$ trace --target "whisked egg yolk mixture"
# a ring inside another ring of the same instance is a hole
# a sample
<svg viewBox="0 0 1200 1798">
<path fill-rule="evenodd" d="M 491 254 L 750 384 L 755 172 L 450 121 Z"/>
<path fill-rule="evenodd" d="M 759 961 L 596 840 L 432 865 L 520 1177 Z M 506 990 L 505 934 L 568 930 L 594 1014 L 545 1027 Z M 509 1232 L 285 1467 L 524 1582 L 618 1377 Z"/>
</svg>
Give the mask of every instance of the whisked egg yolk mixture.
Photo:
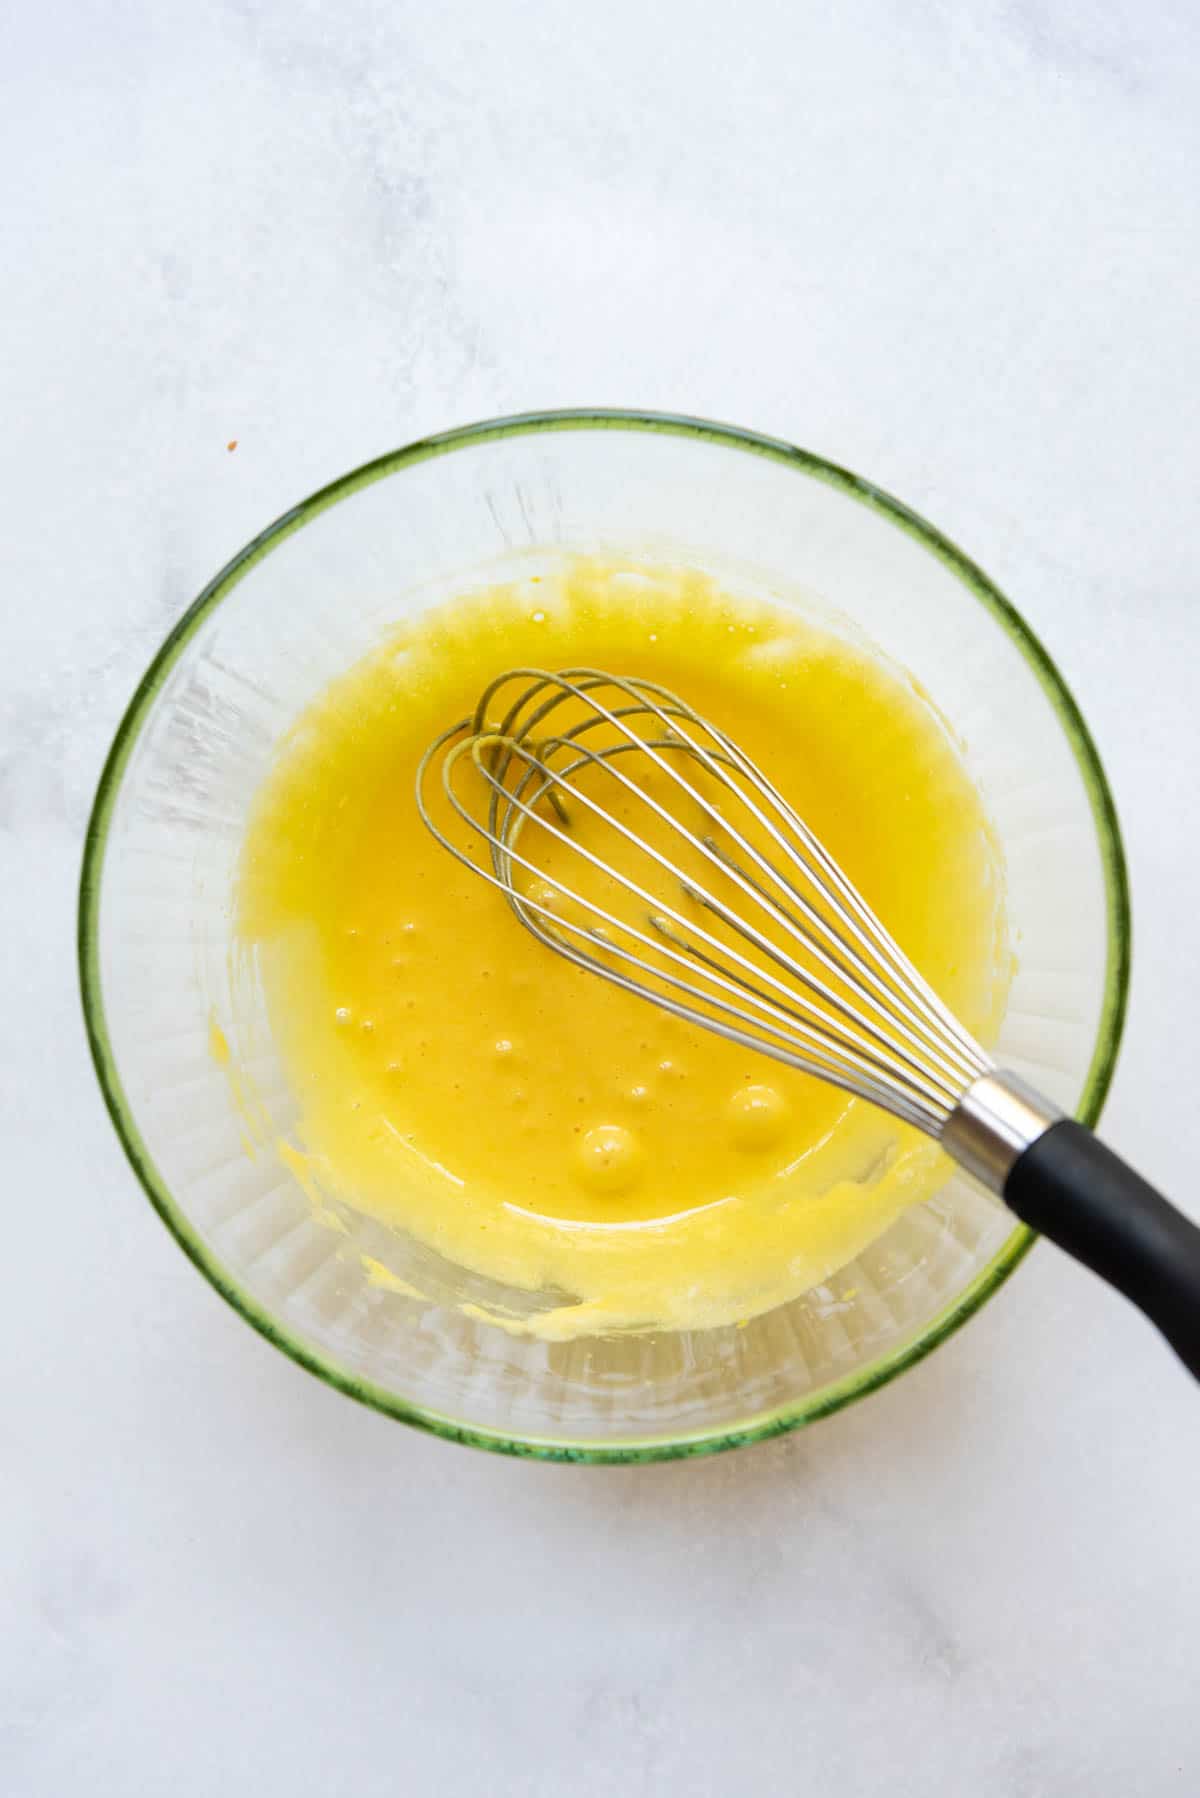
<svg viewBox="0 0 1200 1798">
<path fill-rule="evenodd" d="M 264 990 L 271 1028 L 300 1107 L 299 1140 L 281 1148 L 306 1181 L 511 1292 L 495 1321 L 556 1340 L 609 1329 L 710 1327 L 751 1317 L 824 1280 L 945 1179 L 950 1165 L 929 1140 L 847 1094 L 670 1017 L 556 956 L 524 930 L 498 892 L 452 859 L 422 825 L 413 798 L 420 756 L 504 668 L 600 666 L 662 684 L 722 728 L 755 760 L 836 857 L 922 973 L 983 1043 L 995 1040 L 1011 973 L 999 846 L 950 732 L 917 685 L 869 648 L 813 625 L 785 606 L 729 593 L 700 574 L 577 561 L 558 572 L 471 594 L 428 614 L 333 683 L 293 728 L 258 799 L 241 859 L 237 936 Z M 549 1293 L 552 1306 L 526 1312 L 519 1295 Z"/>
</svg>

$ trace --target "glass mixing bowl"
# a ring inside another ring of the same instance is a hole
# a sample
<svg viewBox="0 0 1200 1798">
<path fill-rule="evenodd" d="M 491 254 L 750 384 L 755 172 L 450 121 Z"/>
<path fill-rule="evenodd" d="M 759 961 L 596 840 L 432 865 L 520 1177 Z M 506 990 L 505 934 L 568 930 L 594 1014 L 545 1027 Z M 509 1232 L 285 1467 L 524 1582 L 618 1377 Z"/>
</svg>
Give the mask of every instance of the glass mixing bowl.
<svg viewBox="0 0 1200 1798">
<path fill-rule="evenodd" d="M 1013 607 L 946 537 L 870 483 L 793 446 L 698 420 L 627 412 L 570 412 L 500 420 L 422 441 L 353 472 L 282 516 L 225 567 L 171 632 L 135 693 L 103 772 L 87 839 L 80 906 L 80 957 L 86 1021 L 103 1093 L 131 1163 L 167 1227 L 219 1292 L 272 1342 L 339 1389 L 389 1414 L 463 1442 L 545 1458 L 614 1461 L 686 1455 L 750 1442 L 827 1414 L 910 1367 L 974 1312 L 1023 1257 L 1032 1235 L 962 1175 L 906 1215 L 835 1279 L 742 1327 L 541 1343 L 469 1318 L 450 1300 L 477 1293 L 478 1283 L 405 1238 L 388 1238 L 386 1264 L 440 1303 L 374 1285 L 362 1269 L 382 1226 L 351 1217 L 347 1237 L 330 1230 L 274 1153 L 246 1153 L 244 1109 L 212 1052 L 211 1020 L 232 1017 L 231 894 L 248 808 L 283 732 L 317 692 L 403 620 L 462 588 L 530 573 L 572 550 L 702 566 L 744 587 L 748 580 L 871 640 L 919 679 L 960 737 L 1005 849 L 1012 934 L 1020 961 L 997 1054 L 1089 1124 L 1097 1118 L 1117 1051 L 1128 976 L 1128 906 L 1121 845 L 1110 794 L 1090 736 L 1061 676 Z M 269 1131 L 285 1135 L 295 1110 L 263 1017 L 247 1070 Z"/>
</svg>

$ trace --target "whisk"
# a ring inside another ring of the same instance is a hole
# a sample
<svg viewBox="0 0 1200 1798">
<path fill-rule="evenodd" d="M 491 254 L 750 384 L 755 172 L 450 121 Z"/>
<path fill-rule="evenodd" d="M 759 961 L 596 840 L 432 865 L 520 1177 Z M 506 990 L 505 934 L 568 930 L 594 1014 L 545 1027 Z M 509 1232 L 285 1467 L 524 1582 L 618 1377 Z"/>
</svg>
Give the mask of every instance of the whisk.
<svg viewBox="0 0 1200 1798">
<path fill-rule="evenodd" d="M 922 977 L 823 844 L 768 778 L 730 737 L 661 685 L 584 667 L 553 672 L 521 667 L 498 676 L 484 691 L 473 714 L 441 734 L 423 756 L 416 782 L 420 816 L 452 855 L 499 888 L 520 923 L 550 951 L 682 1019 L 853 1093 L 925 1132 L 1017 1215 L 1128 1296 L 1162 1331 L 1191 1372 L 1200 1379 L 1200 1231 L 1083 1127 L 1013 1073 L 999 1068 Z"/>
</svg>

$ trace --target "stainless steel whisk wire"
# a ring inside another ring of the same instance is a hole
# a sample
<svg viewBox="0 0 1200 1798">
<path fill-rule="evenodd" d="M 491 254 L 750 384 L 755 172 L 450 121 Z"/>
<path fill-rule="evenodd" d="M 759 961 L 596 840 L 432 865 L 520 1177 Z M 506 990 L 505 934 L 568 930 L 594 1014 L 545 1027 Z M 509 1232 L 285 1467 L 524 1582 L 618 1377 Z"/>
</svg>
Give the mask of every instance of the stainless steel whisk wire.
<svg viewBox="0 0 1200 1798">
<path fill-rule="evenodd" d="M 551 949 L 683 1017 L 845 1088 L 935 1135 L 964 1090 L 993 1064 L 909 962 L 815 835 L 737 744 L 672 693 L 655 684 L 580 667 L 554 675 L 535 669 L 514 669 L 490 684 L 471 719 L 462 721 L 433 743 L 420 768 L 417 798 L 425 821 L 451 852 L 501 889 L 520 920 Z M 572 922 L 514 884 L 514 865 L 543 878 L 545 872 L 516 846 L 528 822 L 550 828 L 536 808 L 547 799 L 572 850 L 646 906 L 653 937 L 557 880 L 549 883 L 594 920 L 587 926 Z M 593 767 L 607 774 L 822 964 L 859 1003 L 844 997 L 642 838 L 574 778 Z M 681 892 L 787 977 L 779 977 L 634 880 L 626 871 L 570 838 L 569 807 L 582 805 L 662 870 Z M 432 819 L 423 792 L 429 768 L 441 751 L 442 787 L 453 811 L 490 846 L 491 873 L 449 841 Z M 735 845 L 731 854 L 711 835 L 699 836 L 617 763 L 640 754 Z M 741 806 L 794 871 L 790 878 L 679 768 L 679 751 Z M 466 755 L 488 790 L 486 822 L 459 797 L 454 774 Z M 587 709 L 584 717 L 557 736 L 545 732 L 556 710 L 571 701 Z M 487 722 L 496 695 L 515 682 L 525 683 L 498 724 Z M 832 923 L 795 884 L 795 870 L 835 915 Z M 583 740 L 599 728 L 618 737 L 597 750 Z M 611 964 L 612 958 L 655 980 L 655 988 Z M 663 993 L 664 984 L 705 1006 L 703 1011 Z M 660 964 L 664 961 L 707 982 L 703 987 Z M 647 737 L 633 728 L 644 719 L 662 734 Z M 514 760 L 522 765 L 514 785 L 509 781 Z M 655 955 L 652 964 L 630 942 Z M 574 758 L 556 767 L 557 754 Z"/>
</svg>

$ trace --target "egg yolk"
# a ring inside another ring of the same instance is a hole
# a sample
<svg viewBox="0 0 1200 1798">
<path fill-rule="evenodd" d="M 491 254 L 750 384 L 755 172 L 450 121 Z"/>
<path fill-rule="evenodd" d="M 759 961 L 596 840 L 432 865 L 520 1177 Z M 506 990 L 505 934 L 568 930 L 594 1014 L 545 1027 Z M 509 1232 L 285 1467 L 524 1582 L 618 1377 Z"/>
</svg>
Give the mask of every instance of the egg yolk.
<svg viewBox="0 0 1200 1798">
<path fill-rule="evenodd" d="M 421 823 L 413 798 L 417 764 L 432 738 L 473 709 L 488 682 L 509 667 L 595 666 L 663 684 L 737 740 L 826 844 L 923 974 L 981 1041 L 995 1039 L 1010 971 L 999 847 L 952 736 L 921 690 L 894 664 L 776 602 L 729 593 L 701 574 L 574 559 L 552 573 L 465 595 L 423 616 L 330 685 L 291 730 L 255 804 L 239 868 L 236 935 L 264 993 L 272 1034 L 300 1108 L 299 1140 L 286 1146 L 317 1187 L 515 1294 L 505 1324 L 558 1339 L 610 1329 L 707 1327 L 751 1317 L 823 1280 L 944 1180 L 950 1166 L 933 1143 L 860 1100 L 667 1014 L 557 956 L 523 929 L 501 894 L 452 859 Z M 527 888 L 551 909 L 563 899 L 551 880 Z M 520 1296 L 555 1294 L 521 1322 Z"/>
</svg>

